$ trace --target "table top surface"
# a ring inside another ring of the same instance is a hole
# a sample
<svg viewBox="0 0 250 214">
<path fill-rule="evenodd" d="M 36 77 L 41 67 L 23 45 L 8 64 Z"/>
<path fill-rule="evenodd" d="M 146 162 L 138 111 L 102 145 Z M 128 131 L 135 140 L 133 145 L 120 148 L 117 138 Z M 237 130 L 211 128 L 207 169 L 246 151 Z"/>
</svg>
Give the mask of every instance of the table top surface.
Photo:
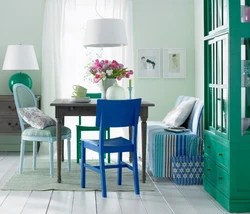
<svg viewBox="0 0 250 214">
<path fill-rule="evenodd" d="M 51 106 L 56 106 L 54 107 L 61 106 L 59 107 L 66 106 L 88 106 L 88 107 L 92 106 L 96 106 L 97 104 L 97 99 L 91 99 L 90 102 L 78 102 L 71 100 L 73 99 L 67 98 L 69 99 L 57 99 L 53 101 L 50 105 Z M 144 107 L 151 107 L 155 106 L 155 104 L 147 101 L 142 101 L 141 106 Z"/>
</svg>

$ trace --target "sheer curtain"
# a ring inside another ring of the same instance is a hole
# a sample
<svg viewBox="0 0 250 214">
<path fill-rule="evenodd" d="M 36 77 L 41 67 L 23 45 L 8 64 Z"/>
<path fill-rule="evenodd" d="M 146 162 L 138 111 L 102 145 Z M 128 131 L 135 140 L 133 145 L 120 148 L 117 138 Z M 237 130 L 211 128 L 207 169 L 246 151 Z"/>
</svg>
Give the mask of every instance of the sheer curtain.
<svg viewBox="0 0 250 214">
<path fill-rule="evenodd" d="M 72 93 L 72 85 L 77 84 L 85 86 L 89 92 L 99 92 L 99 87 L 95 84 L 90 82 L 86 75 L 87 71 L 86 66 L 90 61 L 97 58 L 114 59 L 122 63 L 128 68 L 133 70 L 132 13 L 132 0 L 98 0 L 97 2 L 92 0 L 46 0 L 45 8 L 43 32 L 42 55 L 42 110 L 47 114 L 54 118 L 54 107 L 50 107 L 50 103 L 57 98 L 70 98 Z M 120 18 L 124 20 L 128 41 L 128 46 L 124 47 L 108 48 L 84 48 L 83 44 L 83 40 L 86 24 L 88 19 L 99 18 L 98 12 L 104 18 Z M 78 118 L 74 117 L 70 118 L 66 116 L 65 121 L 65 125 L 72 129 L 72 145 L 75 145 L 75 126 L 78 122 Z M 94 125 L 94 118 L 88 118 L 88 120 L 84 119 L 84 124 L 89 124 Z M 126 91 L 128 84 L 128 80 L 123 80 L 118 83 L 123 85 Z M 73 150 L 76 147 L 72 146 Z"/>
<path fill-rule="evenodd" d="M 116 48 L 110 49 L 110 52 L 111 56 L 115 56 L 115 60 L 116 59 L 124 63 L 125 66 L 133 70 L 134 70 L 133 63 L 134 65 L 133 58 L 134 60 L 133 49 L 133 26 L 132 5 L 132 0 L 112 0 L 113 2 L 112 7 L 113 5 L 112 11 L 113 15 L 111 16 L 114 18 L 119 18 L 123 20 L 124 22 L 127 37 L 128 43 L 128 45 L 120 48 Z M 125 89 L 127 89 L 128 85 L 128 80 L 124 79 L 121 83 Z M 126 90 L 127 94 L 127 98 L 128 96 L 128 91 Z M 133 79 L 133 74 L 132 77 Z"/>
</svg>

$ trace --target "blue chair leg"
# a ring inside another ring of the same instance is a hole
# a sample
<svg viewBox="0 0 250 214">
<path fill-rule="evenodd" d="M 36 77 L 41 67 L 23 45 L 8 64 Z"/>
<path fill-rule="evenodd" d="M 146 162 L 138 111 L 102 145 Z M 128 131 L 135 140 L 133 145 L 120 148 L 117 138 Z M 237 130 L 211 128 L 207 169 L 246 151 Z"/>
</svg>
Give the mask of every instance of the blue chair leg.
<svg viewBox="0 0 250 214">
<path fill-rule="evenodd" d="M 21 141 L 21 145 L 20 154 L 20 161 L 19 170 L 19 174 L 22 174 L 23 168 L 24 155 L 25 151 L 25 143 L 22 139 Z"/>
<path fill-rule="evenodd" d="M 139 195 L 140 193 L 139 181 L 138 170 L 137 156 L 136 154 L 138 153 L 134 152 L 133 153 L 133 162 L 132 160 L 133 168 L 134 180 L 134 184 L 135 194 Z"/>
<path fill-rule="evenodd" d="M 108 163 L 112 162 L 111 161 L 111 153 L 108 153 Z M 108 131 L 108 138 L 106 139 L 110 139 L 110 128 Z"/>
<path fill-rule="evenodd" d="M 104 158 L 104 154 L 99 153 L 100 169 L 101 186 L 102 190 L 102 197 L 107 197 L 106 182 L 105 169 Z"/>
<path fill-rule="evenodd" d="M 118 178 L 117 182 L 117 185 L 121 185 L 122 183 L 122 169 L 121 165 L 122 157 L 122 152 L 119 152 L 118 155 L 118 165 L 119 165 L 118 169 L 118 173 L 117 180 Z"/>
<path fill-rule="evenodd" d="M 81 188 L 85 188 L 86 184 L 86 169 L 85 165 L 86 161 L 86 149 L 83 145 L 83 142 L 81 145 Z"/>
<path fill-rule="evenodd" d="M 35 141 L 33 141 L 33 168 L 35 171 L 36 167 L 36 163 L 37 149 L 37 142 Z"/>
</svg>

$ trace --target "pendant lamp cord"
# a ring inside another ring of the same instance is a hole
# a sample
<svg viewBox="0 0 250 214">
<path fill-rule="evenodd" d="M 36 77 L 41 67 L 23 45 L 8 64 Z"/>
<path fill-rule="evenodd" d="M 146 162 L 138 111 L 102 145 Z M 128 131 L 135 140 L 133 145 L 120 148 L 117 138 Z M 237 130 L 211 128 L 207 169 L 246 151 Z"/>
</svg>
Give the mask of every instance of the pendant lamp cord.
<svg viewBox="0 0 250 214">
<path fill-rule="evenodd" d="M 103 18 L 105 17 L 101 16 L 97 9 L 97 6 L 98 0 L 96 0 L 95 9 L 96 13 L 102 18 Z M 105 1 L 105 10 L 106 8 L 106 0 Z"/>
</svg>

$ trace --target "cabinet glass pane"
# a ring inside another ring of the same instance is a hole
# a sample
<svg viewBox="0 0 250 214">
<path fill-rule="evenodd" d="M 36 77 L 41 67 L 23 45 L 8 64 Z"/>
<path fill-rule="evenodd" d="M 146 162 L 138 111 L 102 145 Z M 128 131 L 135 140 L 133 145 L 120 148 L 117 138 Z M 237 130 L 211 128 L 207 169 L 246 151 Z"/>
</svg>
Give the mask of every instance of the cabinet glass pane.
<svg viewBox="0 0 250 214">
<path fill-rule="evenodd" d="M 250 22 L 250 0 L 241 0 L 241 21 L 244 22 Z"/>
<path fill-rule="evenodd" d="M 208 115 L 209 119 L 208 120 L 209 129 L 226 134 L 227 132 L 227 117 L 228 113 L 227 111 L 227 107 L 228 93 L 227 95 L 228 87 L 227 89 L 228 83 L 228 41 L 226 36 L 220 36 L 222 37 L 210 41 L 209 44 L 211 56 L 210 57 L 210 63 L 209 79 L 208 77 L 209 83 L 209 92 L 208 97 L 209 95 Z"/>
<path fill-rule="evenodd" d="M 217 27 L 219 27 L 223 25 L 223 0 L 217 0 L 217 5 L 218 3 L 217 8 L 218 14 Z"/>
<path fill-rule="evenodd" d="M 250 124 L 250 38 L 242 38 L 241 41 L 242 41 L 241 44 L 241 113 L 242 126 L 241 128 L 243 136 L 245 134 L 247 134 L 245 132 L 248 128 Z"/>
<path fill-rule="evenodd" d="M 228 25 L 228 4 L 227 1 L 229 0 L 223 0 L 223 25 Z"/>
<path fill-rule="evenodd" d="M 225 86 L 229 85 L 228 84 L 228 43 L 227 45 L 228 40 L 227 39 L 223 39 L 222 42 L 222 69 L 223 70 L 222 73 L 223 77 L 222 75 L 222 84 Z"/>
<path fill-rule="evenodd" d="M 222 130 L 223 128 L 222 132 L 227 133 L 227 129 L 228 125 L 227 124 L 228 120 L 227 122 L 228 108 L 228 97 L 227 90 L 222 90 L 222 113 L 223 111 L 222 117 L 222 121 L 223 125 Z"/>
<path fill-rule="evenodd" d="M 228 25 L 228 5 L 227 1 L 229 0 L 206 0 L 205 3 L 209 4 L 209 5 L 211 8 L 211 12 L 208 16 L 208 17 L 210 21 L 211 26 L 211 30 L 215 30 L 220 27 Z"/>
</svg>

